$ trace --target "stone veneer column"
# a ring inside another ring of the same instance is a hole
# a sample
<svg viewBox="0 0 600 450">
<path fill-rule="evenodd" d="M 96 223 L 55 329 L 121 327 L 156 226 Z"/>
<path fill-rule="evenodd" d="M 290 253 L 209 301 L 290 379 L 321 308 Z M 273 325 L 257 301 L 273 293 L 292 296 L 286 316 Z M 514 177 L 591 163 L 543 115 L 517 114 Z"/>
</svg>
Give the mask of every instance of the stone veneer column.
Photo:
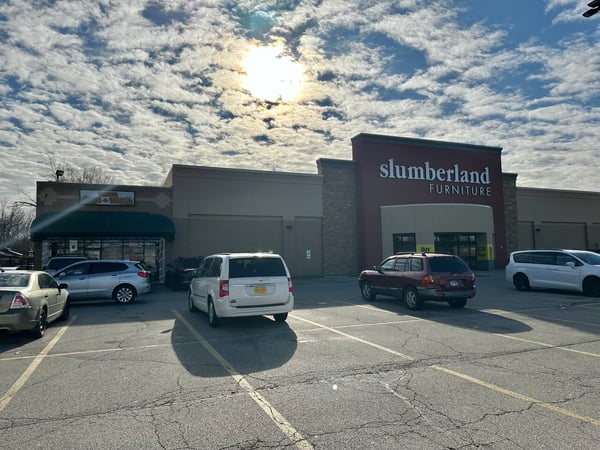
<svg viewBox="0 0 600 450">
<path fill-rule="evenodd" d="M 318 159 L 317 164 L 319 173 L 323 178 L 323 185 L 322 189 L 323 201 L 322 235 L 323 245 L 323 271 L 325 276 L 340 275 L 355 275 L 359 272 L 357 242 L 358 237 L 357 224 L 355 174 L 354 161 L 327 159 Z"/>
<path fill-rule="evenodd" d="M 516 185 L 517 174 L 507 173 L 503 173 L 503 185 L 504 205 L 506 242 L 507 248 L 507 259 L 510 252 L 517 250 L 519 247 L 518 228 L 517 188 Z"/>
</svg>

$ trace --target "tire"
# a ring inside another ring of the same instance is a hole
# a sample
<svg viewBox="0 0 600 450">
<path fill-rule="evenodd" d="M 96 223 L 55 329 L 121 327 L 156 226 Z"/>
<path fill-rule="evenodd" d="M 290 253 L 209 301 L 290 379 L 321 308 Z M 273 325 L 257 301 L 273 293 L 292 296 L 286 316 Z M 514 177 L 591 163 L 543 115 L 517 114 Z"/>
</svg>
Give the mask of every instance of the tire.
<svg viewBox="0 0 600 450">
<path fill-rule="evenodd" d="M 277 314 L 274 314 L 274 318 L 276 322 L 285 322 L 287 318 L 288 314 L 289 313 L 281 313 Z"/>
<path fill-rule="evenodd" d="M 467 299 L 463 298 L 459 299 L 452 299 L 448 300 L 450 307 L 455 308 L 464 308 L 467 303 Z"/>
<path fill-rule="evenodd" d="M 134 288 L 130 285 L 125 284 L 117 286 L 113 292 L 113 299 L 116 303 L 125 304 L 132 302 L 136 296 L 136 292 Z"/>
<path fill-rule="evenodd" d="M 420 310 L 423 305 L 423 300 L 419 296 L 416 288 L 412 287 L 408 287 L 404 289 L 403 298 L 404 302 L 408 309 L 413 310 Z"/>
<path fill-rule="evenodd" d="M 360 286 L 361 292 L 361 294 L 364 300 L 369 301 L 374 301 L 376 297 L 376 295 L 374 292 L 370 282 L 366 281 L 363 281 Z"/>
<path fill-rule="evenodd" d="M 191 291 L 188 296 L 188 308 L 190 312 L 196 312 L 197 310 L 197 309 L 193 303 L 192 300 L 192 296 Z"/>
<path fill-rule="evenodd" d="M 518 291 L 529 291 L 530 289 L 530 285 L 527 276 L 521 273 L 520 273 L 513 275 L 513 283 L 515 287 Z"/>
<path fill-rule="evenodd" d="M 32 329 L 32 333 L 35 338 L 42 338 L 44 335 L 48 325 L 47 318 L 47 312 L 46 308 L 42 308 L 36 326 Z"/>
<path fill-rule="evenodd" d="M 586 296 L 596 297 L 600 297 L 600 279 L 598 278 L 591 277 L 584 280 L 583 287 L 583 291 Z"/>
<path fill-rule="evenodd" d="M 67 298 L 61 314 L 57 320 L 62 321 L 66 321 L 69 319 L 70 313 L 71 303 L 69 298 Z"/>
<path fill-rule="evenodd" d="M 212 299 L 208 299 L 208 310 L 207 312 L 209 325 L 213 328 L 217 327 L 219 324 L 219 319 L 216 312 Z"/>
</svg>

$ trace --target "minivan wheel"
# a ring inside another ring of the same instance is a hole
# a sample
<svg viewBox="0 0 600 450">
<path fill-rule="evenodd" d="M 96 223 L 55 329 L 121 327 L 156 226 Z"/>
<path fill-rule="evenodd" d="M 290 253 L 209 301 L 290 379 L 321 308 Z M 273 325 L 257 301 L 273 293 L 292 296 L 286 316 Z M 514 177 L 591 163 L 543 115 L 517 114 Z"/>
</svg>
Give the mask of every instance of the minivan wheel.
<svg viewBox="0 0 600 450">
<path fill-rule="evenodd" d="M 403 298 L 406 305 L 410 310 L 417 310 L 421 309 L 423 305 L 423 301 L 419 296 L 417 290 L 413 287 L 407 287 L 404 292 Z"/>
<path fill-rule="evenodd" d="M 373 290 L 371 284 L 367 281 L 363 281 L 361 284 L 361 292 L 363 299 L 367 301 L 371 301 L 375 300 L 376 296 L 376 295 Z"/>
<path fill-rule="evenodd" d="M 593 297 L 600 297 L 600 279 L 596 278 L 589 278 L 584 280 L 583 287 L 583 291 L 585 295 Z"/>
<path fill-rule="evenodd" d="M 210 299 L 209 298 L 208 305 L 208 320 L 210 327 L 217 327 L 219 324 L 219 320 L 212 300 Z"/>
<path fill-rule="evenodd" d="M 450 307 L 457 308 L 463 308 L 467 303 L 467 299 L 463 298 L 459 299 L 449 299 L 448 302 L 450 306 Z"/>
<path fill-rule="evenodd" d="M 35 338 L 39 338 L 43 337 L 47 328 L 48 323 L 47 320 L 47 312 L 46 308 L 42 308 L 36 325 L 32 330 L 32 333 Z"/>
<path fill-rule="evenodd" d="M 274 318 L 276 322 L 282 322 L 286 321 L 288 314 L 289 313 L 281 313 L 277 314 L 274 314 Z"/>
<path fill-rule="evenodd" d="M 130 303 L 135 299 L 136 293 L 135 289 L 129 285 L 118 285 L 113 292 L 113 298 L 115 302 L 123 304 Z"/>
<path fill-rule="evenodd" d="M 526 291 L 530 290 L 530 286 L 529 281 L 526 275 L 520 273 L 513 276 L 513 283 L 515 287 L 518 291 Z"/>
</svg>

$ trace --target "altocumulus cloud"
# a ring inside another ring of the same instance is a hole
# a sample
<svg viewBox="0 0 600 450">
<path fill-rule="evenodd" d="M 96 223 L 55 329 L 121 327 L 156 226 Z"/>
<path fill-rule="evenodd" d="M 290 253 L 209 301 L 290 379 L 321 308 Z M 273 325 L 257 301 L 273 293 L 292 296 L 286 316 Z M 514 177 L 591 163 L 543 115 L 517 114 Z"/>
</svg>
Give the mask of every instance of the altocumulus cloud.
<svg viewBox="0 0 600 450">
<path fill-rule="evenodd" d="M 17 0 L 0 4 L 0 147 L 3 165 L 0 198 L 16 198 L 15 186 L 33 194 L 36 180 L 47 178 L 47 154 L 70 164 L 103 168 L 119 184 L 161 184 L 172 163 L 315 173 L 317 157 L 350 159 L 350 138 L 361 132 L 444 140 L 503 147 L 503 170 L 519 174 L 518 185 L 565 189 L 598 190 L 596 169 L 600 164 L 598 127 L 600 123 L 600 61 L 598 20 L 582 18 L 585 1 L 572 0 L 483 2 L 476 0 L 429 2 L 417 0 L 391 1 L 247 1 L 189 0 L 112 2 L 108 0 L 65 1 Z M 250 45 L 272 45 L 276 43 L 285 47 L 286 57 L 303 65 L 304 77 L 300 95 L 292 101 L 275 101 L 256 98 L 244 87 L 242 62 Z"/>
</svg>

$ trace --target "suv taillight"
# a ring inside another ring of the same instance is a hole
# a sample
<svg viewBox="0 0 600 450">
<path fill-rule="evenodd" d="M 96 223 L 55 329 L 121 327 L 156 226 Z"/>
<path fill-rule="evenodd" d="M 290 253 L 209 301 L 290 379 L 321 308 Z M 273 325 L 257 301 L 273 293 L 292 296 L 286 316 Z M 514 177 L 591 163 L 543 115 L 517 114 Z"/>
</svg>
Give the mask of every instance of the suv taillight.
<svg viewBox="0 0 600 450">
<path fill-rule="evenodd" d="M 229 295 L 229 280 L 220 280 L 219 283 L 219 297 L 224 297 Z"/>
<path fill-rule="evenodd" d="M 143 278 L 147 278 L 149 274 L 148 273 L 147 271 L 141 271 L 137 273 L 137 275 Z"/>
<path fill-rule="evenodd" d="M 425 275 L 421 280 L 421 284 L 424 285 L 431 285 L 435 284 L 435 282 L 432 276 L 428 275 Z"/>
<path fill-rule="evenodd" d="M 293 292 L 293 288 L 292 279 L 288 277 L 288 289 L 291 294 Z"/>
</svg>

